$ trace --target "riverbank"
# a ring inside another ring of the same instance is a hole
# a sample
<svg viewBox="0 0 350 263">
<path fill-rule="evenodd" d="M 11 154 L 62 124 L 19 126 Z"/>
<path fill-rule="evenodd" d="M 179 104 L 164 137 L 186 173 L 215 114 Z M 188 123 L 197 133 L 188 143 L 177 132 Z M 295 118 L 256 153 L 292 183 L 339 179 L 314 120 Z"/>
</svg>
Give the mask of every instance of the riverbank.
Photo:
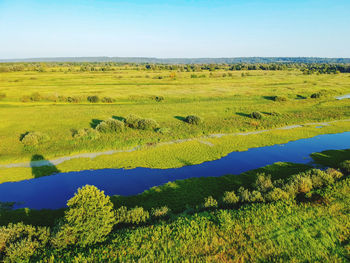
<svg viewBox="0 0 350 263">
<path fill-rule="evenodd" d="M 122 152 L 109 152 L 105 155 L 94 156 L 89 154 L 61 162 L 56 165 L 45 166 L 35 165 L 25 164 L 26 167 L 0 168 L 0 183 L 30 179 L 48 175 L 59 172 L 65 172 L 95 169 L 114 168 L 127 168 L 144 167 L 165 169 L 197 164 L 218 159 L 234 151 L 242 151 L 252 148 L 284 143 L 298 139 L 307 138 L 322 134 L 344 132 L 350 130 L 350 123 L 348 119 L 329 122 L 317 123 L 311 123 L 254 132 L 212 135 L 194 139 L 190 139 L 173 142 L 144 146 L 134 150 L 129 150 Z M 51 161 L 46 161 L 46 164 Z"/>
</svg>

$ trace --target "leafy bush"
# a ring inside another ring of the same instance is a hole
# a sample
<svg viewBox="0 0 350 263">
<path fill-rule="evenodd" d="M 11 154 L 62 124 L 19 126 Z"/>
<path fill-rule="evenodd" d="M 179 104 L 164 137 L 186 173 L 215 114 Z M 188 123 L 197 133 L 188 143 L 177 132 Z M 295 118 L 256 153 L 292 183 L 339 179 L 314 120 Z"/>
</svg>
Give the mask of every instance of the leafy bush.
<svg viewBox="0 0 350 263">
<path fill-rule="evenodd" d="M 103 97 L 101 101 L 104 103 L 113 103 L 114 101 L 114 99 L 110 97 Z"/>
<path fill-rule="evenodd" d="M 235 193 L 234 191 L 230 191 L 229 193 L 228 191 L 224 193 L 223 202 L 227 204 L 232 205 L 237 204 L 235 203 L 239 202 L 239 198 Z"/>
<path fill-rule="evenodd" d="M 6 94 L 4 93 L 0 93 L 0 100 L 6 98 Z"/>
<path fill-rule="evenodd" d="M 137 224 L 144 223 L 148 220 L 150 216 L 148 211 L 145 210 L 141 207 L 136 207 L 129 210 L 124 206 L 121 206 L 116 212 L 116 220 L 117 224 Z"/>
<path fill-rule="evenodd" d="M 33 101 L 40 101 L 42 99 L 42 95 L 41 97 L 40 93 L 36 92 L 32 93 L 30 96 L 30 100 Z"/>
<path fill-rule="evenodd" d="M 157 102 L 160 102 L 164 100 L 164 97 L 162 96 L 156 96 L 155 99 Z"/>
<path fill-rule="evenodd" d="M 259 174 L 258 173 L 257 178 L 255 184 L 256 189 L 259 191 L 264 193 L 269 191 L 269 190 L 273 188 L 273 184 L 271 180 L 271 176 L 267 176 L 263 173 Z"/>
<path fill-rule="evenodd" d="M 283 102 L 287 101 L 287 98 L 283 96 L 274 96 L 273 99 L 274 101 L 279 102 Z"/>
<path fill-rule="evenodd" d="M 290 183 L 286 186 L 289 190 L 291 194 L 306 193 L 310 192 L 311 191 L 313 187 L 311 178 L 308 177 L 303 175 L 304 174 L 299 174 L 297 175 L 291 179 Z"/>
<path fill-rule="evenodd" d="M 310 96 L 310 97 L 314 99 L 320 98 L 321 97 L 321 93 L 315 93 Z"/>
<path fill-rule="evenodd" d="M 250 116 L 251 118 L 256 119 L 262 119 L 262 114 L 259 112 L 252 112 Z"/>
<path fill-rule="evenodd" d="M 334 183 L 335 179 L 332 176 L 332 175 L 324 171 L 317 169 L 312 169 L 312 170 L 305 173 L 304 174 L 308 175 L 310 178 L 311 179 L 313 188 L 319 188 L 325 186 L 327 186 Z"/>
<path fill-rule="evenodd" d="M 62 226 L 61 231 L 58 232 L 58 236 L 63 237 L 69 233 L 72 239 L 75 238 L 76 242 L 83 247 L 100 242 L 104 241 L 116 223 L 115 213 L 113 209 L 113 205 L 109 196 L 107 196 L 95 186 L 87 185 L 78 189 L 77 193 L 67 203 L 68 209 L 65 213 L 65 222 Z"/>
<path fill-rule="evenodd" d="M 350 174 L 350 160 L 347 160 L 343 162 L 340 164 L 340 167 L 341 171 L 344 171 L 342 172 L 348 175 Z"/>
<path fill-rule="evenodd" d="M 83 101 L 84 99 L 83 97 L 79 96 L 74 96 L 70 97 L 70 96 L 68 97 L 63 97 L 61 98 L 65 98 L 66 102 L 71 103 L 78 103 Z"/>
<path fill-rule="evenodd" d="M 42 227 L 36 227 L 28 225 L 24 225 L 23 223 L 13 224 L 11 222 L 8 226 L 0 227 L 0 260 L 5 258 L 11 262 L 18 262 L 29 261 L 30 257 L 36 253 L 40 249 L 44 248 L 49 240 L 50 232 L 48 228 Z"/>
<path fill-rule="evenodd" d="M 49 140 L 49 136 L 43 133 L 39 132 L 28 132 L 21 138 L 21 142 L 26 146 L 35 146 L 40 144 L 41 143 L 45 142 Z"/>
<path fill-rule="evenodd" d="M 152 215 L 155 217 L 163 217 L 167 216 L 170 211 L 170 209 L 166 206 L 162 206 L 164 207 L 155 208 L 157 209 L 152 209 Z"/>
<path fill-rule="evenodd" d="M 82 128 L 84 129 L 74 130 L 73 129 L 72 134 L 73 138 L 82 139 L 94 140 L 99 138 L 100 136 L 100 134 L 95 130 L 91 128 Z"/>
<path fill-rule="evenodd" d="M 95 95 L 91 96 L 88 96 L 87 99 L 90 103 L 95 103 L 99 102 L 99 97 Z"/>
<path fill-rule="evenodd" d="M 133 128 L 138 128 L 138 124 L 141 119 L 142 118 L 138 116 L 133 114 L 128 115 L 125 119 L 125 123 L 128 127 Z"/>
<path fill-rule="evenodd" d="M 142 119 L 140 120 L 139 120 L 138 124 L 138 128 L 144 130 L 151 130 L 155 129 L 159 126 L 157 122 L 155 120 L 151 119 Z"/>
<path fill-rule="evenodd" d="M 211 196 L 210 196 L 206 198 L 205 197 L 205 201 L 203 206 L 206 208 L 213 208 L 218 206 L 218 202 Z"/>
<path fill-rule="evenodd" d="M 97 125 L 96 130 L 102 133 L 110 133 L 121 132 L 124 130 L 125 126 L 123 122 L 112 118 L 109 119 L 104 121 Z"/>
<path fill-rule="evenodd" d="M 277 188 L 274 188 L 265 195 L 265 199 L 268 201 L 273 202 L 271 201 L 286 200 L 290 198 L 290 197 L 288 193 L 280 188 L 276 187 Z"/>
<path fill-rule="evenodd" d="M 202 121 L 202 120 L 199 116 L 193 115 L 189 115 L 185 118 L 185 122 L 190 123 L 188 124 L 199 125 Z"/>
<path fill-rule="evenodd" d="M 261 193 L 261 192 L 255 190 L 251 191 L 247 190 L 249 189 L 245 189 L 242 187 L 240 187 L 238 191 L 238 194 L 239 192 L 241 202 L 248 202 L 246 203 L 253 202 L 264 202 L 264 199 Z"/>
<path fill-rule="evenodd" d="M 325 171 L 331 176 L 335 179 L 341 179 L 339 178 L 343 177 L 343 173 L 333 168 L 329 168 Z"/>
<path fill-rule="evenodd" d="M 167 134 L 171 131 L 170 130 L 169 128 L 159 128 L 155 130 L 157 131 L 155 132 L 163 134 Z"/>
</svg>

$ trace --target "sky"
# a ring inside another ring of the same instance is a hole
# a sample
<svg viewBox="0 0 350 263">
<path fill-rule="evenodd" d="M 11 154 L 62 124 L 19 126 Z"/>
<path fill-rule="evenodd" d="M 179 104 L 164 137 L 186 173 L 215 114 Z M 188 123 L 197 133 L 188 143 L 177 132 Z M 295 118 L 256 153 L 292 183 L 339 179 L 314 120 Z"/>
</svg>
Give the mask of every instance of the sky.
<svg viewBox="0 0 350 263">
<path fill-rule="evenodd" d="M 179 1 L 155 0 L 146 1 L 136 0 L 130 1 L 94 0 L 0 0 L 0 59 L 19 58 L 100 56 L 177 58 L 182 57 L 242 57 L 265 56 L 350 57 L 350 0 L 344 0 L 196 0 Z"/>
</svg>

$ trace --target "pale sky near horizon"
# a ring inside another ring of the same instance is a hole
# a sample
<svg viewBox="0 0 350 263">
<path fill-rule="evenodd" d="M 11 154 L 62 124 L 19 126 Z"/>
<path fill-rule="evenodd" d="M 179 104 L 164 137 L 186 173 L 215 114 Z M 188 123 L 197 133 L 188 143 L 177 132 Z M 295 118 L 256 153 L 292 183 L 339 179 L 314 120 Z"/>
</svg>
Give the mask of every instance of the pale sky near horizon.
<svg viewBox="0 0 350 263">
<path fill-rule="evenodd" d="M 350 57 L 350 0 L 238 0 L 224 1 L 214 0 L 180 1 L 154 0 L 150 1 L 74 0 L 0 0 L 0 58 L 4 59 L 17 58 L 99 56 L 163 57 L 167 58 L 184 57 L 218 57 L 269 56 Z"/>
</svg>

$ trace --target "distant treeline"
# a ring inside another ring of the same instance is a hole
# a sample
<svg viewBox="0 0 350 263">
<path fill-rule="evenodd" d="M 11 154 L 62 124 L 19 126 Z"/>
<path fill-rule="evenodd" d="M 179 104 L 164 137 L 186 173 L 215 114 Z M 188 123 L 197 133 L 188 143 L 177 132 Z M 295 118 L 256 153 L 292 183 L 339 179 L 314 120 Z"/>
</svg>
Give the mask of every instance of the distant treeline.
<svg viewBox="0 0 350 263">
<path fill-rule="evenodd" d="M 253 64 L 249 63 L 223 64 L 225 63 L 217 64 L 162 64 L 140 63 L 128 63 L 106 62 L 25 62 L 13 62 L 11 63 L 4 63 L 0 64 L 0 72 L 34 71 L 41 72 L 75 72 L 98 71 L 114 71 L 127 69 L 130 70 L 157 71 L 164 70 L 168 70 L 180 72 L 190 72 L 213 71 L 221 70 L 228 71 L 253 70 L 290 70 L 295 69 L 300 70 L 305 74 L 327 74 L 350 73 L 350 63 L 346 64 L 340 63 L 293 63 L 289 62 L 279 63 L 257 63 Z"/>
<path fill-rule="evenodd" d="M 50 58 L 39 58 L 17 59 L 0 59 L 0 62 L 105 62 L 128 63 L 138 63 L 145 64 L 143 63 L 156 64 L 229 64 L 246 63 L 250 64 L 263 63 L 261 64 L 270 63 L 304 63 L 308 64 L 317 63 L 350 63 L 350 58 L 331 58 L 309 57 L 245 57 L 223 58 L 163 58 L 141 57 L 54 57 Z"/>
</svg>

